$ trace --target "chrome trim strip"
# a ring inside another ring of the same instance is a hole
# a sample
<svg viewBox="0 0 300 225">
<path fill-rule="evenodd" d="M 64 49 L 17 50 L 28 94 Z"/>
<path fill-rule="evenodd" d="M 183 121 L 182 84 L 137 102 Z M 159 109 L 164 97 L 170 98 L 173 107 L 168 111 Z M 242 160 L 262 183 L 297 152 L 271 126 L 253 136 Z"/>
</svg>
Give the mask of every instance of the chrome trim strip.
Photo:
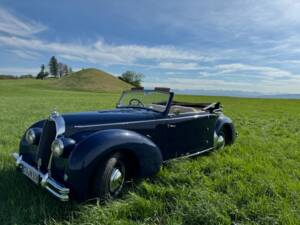
<svg viewBox="0 0 300 225">
<path fill-rule="evenodd" d="M 204 114 L 206 115 L 196 115 L 180 117 L 173 117 L 161 119 L 141 120 L 139 121 L 121 122 L 111 123 L 98 124 L 86 125 L 75 125 L 74 128 L 84 128 L 101 127 L 109 126 L 126 125 L 135 124 L 146 123 L 161 122 L 168 121 L 173 120 L 171 121 L 183 120 L 183 121 L 187 119 L 195 119 L 203 117 L 206 117 L 210 115 L 207 113 Z"/>
<path fill-rule="evenodd" d="M 24 167 L 29 169 L 32 170 L 39 175 L 40 180 L 39 184 L 44 188 L 49 191 L 49 192 L 60 200 L 63 201 L 68 201 L 69 199 L 69 197 L 70 189 L 65 187 L 50 177 L 48 173 L 44 174 L 39 171 L 34 167 L 29 164 L 22 159 L 22 155 L 20 155 L 17 153 L 13 153 L 12 155 L 16 162 L 17 167 L 22 168 Z"/>
<path fill-rule="evenodd" d="M 177 157 L 167 160 L 163 161 L 163 163 L 169 163 L 167 162 L 178 160 L 187 158 L 199 155 L 212 150 L 216 148 L 212 147 L 201 151 L 199 151 L 195 153 L 190 154 Z"/>
</svg>

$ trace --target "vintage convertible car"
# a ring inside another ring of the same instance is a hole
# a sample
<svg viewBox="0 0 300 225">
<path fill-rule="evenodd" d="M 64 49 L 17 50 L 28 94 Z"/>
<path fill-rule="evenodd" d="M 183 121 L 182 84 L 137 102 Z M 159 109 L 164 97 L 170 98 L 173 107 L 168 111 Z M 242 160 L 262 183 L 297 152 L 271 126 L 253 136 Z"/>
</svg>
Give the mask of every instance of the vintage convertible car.
<svg viewBox="0 0 300 225">
<path fill-rule="evenodd" d="M 102 199 L 114 198 L 119 195 L 128 180 L 150 176 L 158 172 L 163 163 L 171 159 L 184 156 L 192 156 L 215 149 L 222 148 L 226 145 L 234 143 L 236 135 L 234 126 L 231 120 L 223 115 L 220 103 L 207 104 L 203 103 L 195 104 L 173 101 L 174 94 L 165 88 L 156 88 L 152 90 L 135 89 L 123 93 L 115 109 L 111 110 L 65 114 L 61 115 L 56 112 L 52 113 L 48 119 L 40 121 L 32 125 L 25 133 L 20 142 L 19 153 L 13 154 L 18 169 L 35 183 L 43 187 L 62 201 L 66 201 L 72 198 L 81 201 L 96 197 Z"/>
</svg>

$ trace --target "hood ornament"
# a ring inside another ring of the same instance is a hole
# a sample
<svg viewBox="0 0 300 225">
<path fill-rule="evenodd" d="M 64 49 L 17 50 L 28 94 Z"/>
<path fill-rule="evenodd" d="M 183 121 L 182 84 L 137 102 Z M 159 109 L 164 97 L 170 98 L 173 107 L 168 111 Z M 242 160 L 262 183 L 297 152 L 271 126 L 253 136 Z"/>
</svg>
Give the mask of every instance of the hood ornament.
<svg viewBox="0 0 300 225">
<path fill-rule="evenodd" d="M 50 117 L 54 118 L 59 116 L 59 112 L 58 112 L 56 107 L 55 106 L 53 110 L 50 114 Z"/>
</svg>

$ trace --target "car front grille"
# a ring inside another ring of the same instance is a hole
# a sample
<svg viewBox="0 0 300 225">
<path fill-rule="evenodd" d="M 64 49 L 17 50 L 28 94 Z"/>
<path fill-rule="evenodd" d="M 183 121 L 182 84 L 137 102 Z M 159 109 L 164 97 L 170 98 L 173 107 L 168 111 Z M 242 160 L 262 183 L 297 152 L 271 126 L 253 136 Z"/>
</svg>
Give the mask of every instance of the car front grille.
<svg viewBox="0 0 300 225">
<path fill-rule="evenodd" d="M 42 170 L 46 170 L 48 165 L 49 160 L 51 153 L 51 145 L 54 140 L 56 136 L 56 125 L 54 121 L 50 120 L 46 120 L 44 124 L 43 129 L 38 147 L 37 155 L 36 159 L 37 164 L 40 164 L 40 167 Z"/>
</svg>

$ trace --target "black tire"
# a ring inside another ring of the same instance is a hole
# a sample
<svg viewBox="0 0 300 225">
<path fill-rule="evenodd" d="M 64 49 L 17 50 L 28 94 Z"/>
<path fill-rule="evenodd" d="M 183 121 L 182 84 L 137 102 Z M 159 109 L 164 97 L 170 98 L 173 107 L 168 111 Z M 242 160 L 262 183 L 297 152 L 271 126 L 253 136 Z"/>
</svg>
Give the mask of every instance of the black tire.
<svg viewBox="0 0 300 225">
<path fill-rule="evenodd" d="M 92 193 L 93 197 L 97 198 L 101 201 L 104 201 L 118 197 L 121 193 L 125 185 L 126 169 L 124 158 L 120 153 L 116 153 L 106 158 L 106 160 L 102 161 L 95 175 L 92 189 Z M 113 182 L 113 177 L 120 175 L 120 172 L 122 177 L 116 181 L 118 182 Z"/>
</svg>

